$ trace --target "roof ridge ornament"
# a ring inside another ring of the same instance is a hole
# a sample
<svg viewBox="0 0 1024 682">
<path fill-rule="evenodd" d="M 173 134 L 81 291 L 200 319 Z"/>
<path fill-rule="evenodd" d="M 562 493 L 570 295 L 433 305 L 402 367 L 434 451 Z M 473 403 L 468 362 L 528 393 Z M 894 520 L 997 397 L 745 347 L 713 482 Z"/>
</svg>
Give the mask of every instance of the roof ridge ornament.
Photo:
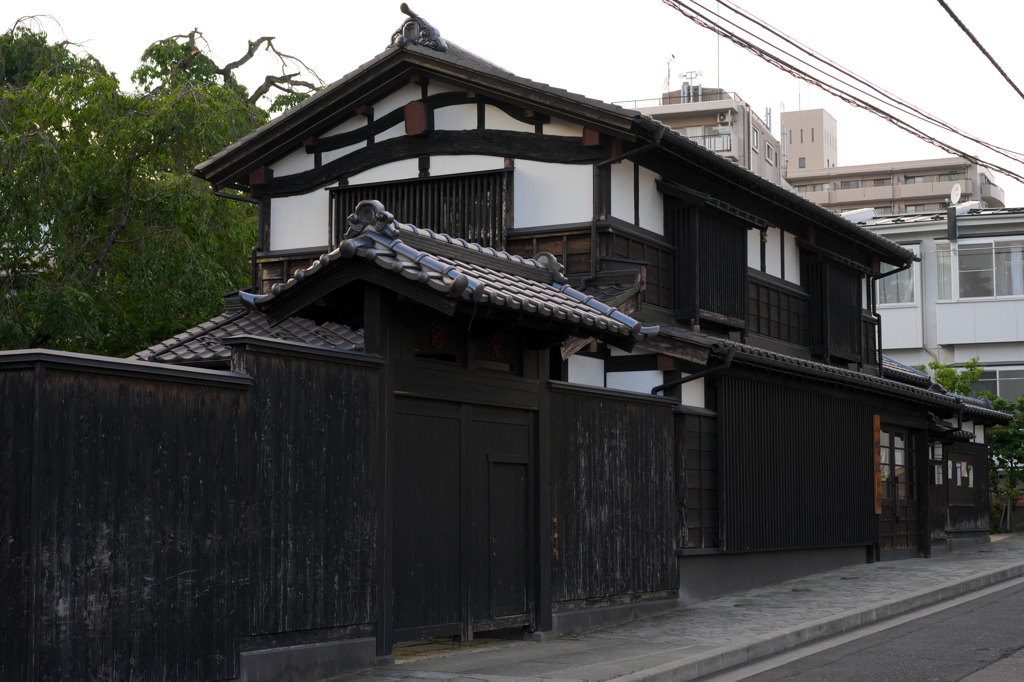
<svg viewBox="0 0 1024 682">
<path fill-rule="evenodd" d="M 400 29 L 392 35 L 392 44 L 399 48 L 411 43 L 438 51 L 447 52 L 447 45 L 437 29 L 430 24 L 423 18 L 411 10 L 407 4 L 403 2 L 400 7 L 401 11 L 409 17 L 403 24 Z"/>
<path fill-rule="evenodd" d="M 358 236 L 370 229 L 389 238 L 395 238 L 398 232 L 394 216 L 386 210 L 381 202 L 376 200 L 364 200 L 359 202 L 354 211 L 347 219 L 347 229 L 343 238 L 347 240 Z"/>
</svg>

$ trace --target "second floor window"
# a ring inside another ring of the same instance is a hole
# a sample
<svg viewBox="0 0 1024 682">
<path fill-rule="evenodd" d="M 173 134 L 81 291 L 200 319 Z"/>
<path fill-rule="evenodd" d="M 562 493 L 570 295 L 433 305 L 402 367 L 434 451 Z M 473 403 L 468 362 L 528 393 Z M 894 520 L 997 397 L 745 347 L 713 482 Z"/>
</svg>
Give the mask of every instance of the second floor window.
<svg viewBox="0 0 1024 682">
<path fill-rule="evenodd" d="M 957 300 L 983 298 L 1024 296 L 1024 240 L 1007 240 L 1003 241 L 960 241 L 953 250 L 948 242 L 936 244 L 939 296 L 941 300 Z"/>
<path fill-rule="evenodd" d="M 903 304 L 910 304 L 915 302 L 915 273 L 916 267 L 912 267 L 878 280 L 878 304 L 882 305 Z M 882 272 L 891 272 L 896 266 L 883 263 Z"/>
</svg>

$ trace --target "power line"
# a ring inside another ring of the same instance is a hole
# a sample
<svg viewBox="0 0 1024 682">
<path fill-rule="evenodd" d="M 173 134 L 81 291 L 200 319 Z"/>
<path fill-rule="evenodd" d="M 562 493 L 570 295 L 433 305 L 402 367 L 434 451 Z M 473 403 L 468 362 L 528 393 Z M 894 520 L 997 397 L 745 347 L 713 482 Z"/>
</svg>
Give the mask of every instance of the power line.
<svg viewBox="0 0 1024 682">
<path fill-rule="evenodd" d="M 991 170 L 1002 173 L 1020 182 L 1024 182 L 1024 176 L 1007 168 L 985 161 L 932 136 L 889 112 L 809 72 L 794 65 L 758 44 L 759 41 L 831 79 L 872 99 L 879 100 L 883 99 L 848 83 L 839 77 L 825 72 L 746 29 L 718 15 L 696 2 L 687 3 L 682 0 L 663 0 L 664 3 L 682 14 L 698 25 L 714 32 L 789 74 L 816 86 L 853 106 L 864 109 L 880 117 L 901 129 L 949 153 Z M 1023 161 L 1019 153 L 1006 150 L 964 133 L 894 96 L 802 46 L 794 45 L 807 54 L 873 89 L 884 93 L 890 101 L 889 105 L 967 138 L 1018 162 Z M 750 18 L 754 23 L 767 29 L 791 44 L 795 44 L 793 40 L 769 27 L 755 18 Z M 749 35 L 751 39 L 744 38 L 721 25 L 722 20 Z M 692 4 L 711 14 L 702 14 Z M 729 7 L 741 15 L 746 13 Z"/>
<path fill-rule="evenodd" d="M 1016 92 L 1024 100 L 1024 93 L 1011 79 L 1002 68 L 966 26 L 952 10 L 944 0 L 938 0 L 939 3 L 954 21 L 961 29 L 972 41 Z"/>
</svg>

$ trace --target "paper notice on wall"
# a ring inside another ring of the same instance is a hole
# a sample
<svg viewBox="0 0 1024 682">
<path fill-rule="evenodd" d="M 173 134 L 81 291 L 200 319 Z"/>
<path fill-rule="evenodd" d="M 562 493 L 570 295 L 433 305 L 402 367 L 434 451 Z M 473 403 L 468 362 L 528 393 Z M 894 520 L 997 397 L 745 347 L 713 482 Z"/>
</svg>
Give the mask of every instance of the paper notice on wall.
<svg viewBox="0 0 1024 682">
<path fill-rule="evenodd" d="M 956 462 L 956 480 L 957 486 L 963 486 L 962 464 L 961 462 Z"/>
<path fill-rule="evenodd" d="M 934 466 L 934 477 L 936 485 L 941 485 L 943 482 L 943 469 L 941 465 Z"/>
<path fill-rule="evenodd" d="M 974 488 L 974 470 L 973 466 L 968 466 L 969 487 Z"/>
<path fill-rule="evenodd" d="M 948 479 L 952 479 L 953 477 L 953 461 L 948 459 L 947 464 L 948 471 L 947 475 Z"/>
</svg>

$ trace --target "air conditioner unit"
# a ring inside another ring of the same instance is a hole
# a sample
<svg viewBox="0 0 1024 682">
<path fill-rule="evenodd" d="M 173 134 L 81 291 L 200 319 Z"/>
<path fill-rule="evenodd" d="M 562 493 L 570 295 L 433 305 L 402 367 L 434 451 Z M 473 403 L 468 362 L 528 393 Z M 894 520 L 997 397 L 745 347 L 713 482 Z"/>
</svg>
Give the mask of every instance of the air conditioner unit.
<svg viewBox="0 0 1024 682">
<path fill-rule="evenodd" d="M 717 116 L 717 120 L 718 124 L 723 125 L 731 125 L 731 114 L 727 110 L 722 112 L 718 112 Z"/>
</svg>

